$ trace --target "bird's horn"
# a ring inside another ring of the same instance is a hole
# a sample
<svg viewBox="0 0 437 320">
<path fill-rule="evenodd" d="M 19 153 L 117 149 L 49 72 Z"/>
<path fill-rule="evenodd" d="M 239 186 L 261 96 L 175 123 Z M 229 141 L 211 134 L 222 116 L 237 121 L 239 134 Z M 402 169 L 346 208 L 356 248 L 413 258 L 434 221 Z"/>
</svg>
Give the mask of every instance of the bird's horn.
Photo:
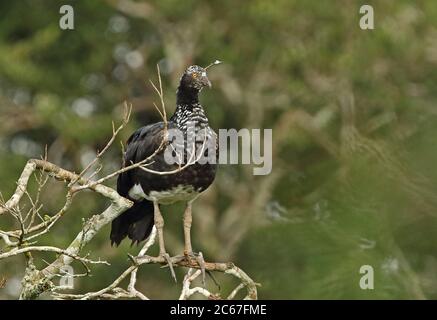
<svg viewBox="0 0 437 320">
<path fill-rule="evenodd" d="M 204 69 L 206 70 L 212 66 L 217 65 L 222 63 L 222 61 L 218 60 L 216 60 L 210 64 L 206 67 Z"/>
</svg>

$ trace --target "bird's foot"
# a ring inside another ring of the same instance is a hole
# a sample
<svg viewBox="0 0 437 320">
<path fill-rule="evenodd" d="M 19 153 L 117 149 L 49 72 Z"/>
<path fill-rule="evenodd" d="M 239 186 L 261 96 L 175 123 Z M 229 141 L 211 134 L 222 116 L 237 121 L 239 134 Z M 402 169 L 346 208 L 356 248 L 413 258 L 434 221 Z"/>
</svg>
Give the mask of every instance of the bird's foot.
<svg viewBox="0 0 437 320">
<path fill-rule="evenodd" d="M 160 256 L 161 257 L 166 261 L 169 268 L 172 276 L 175 282 L 177 282 L 177 280 L 173 265 L 172 261 L 171 263 L 171 258 L 168 253 L 164 252 L 165 253 L 161 253 Z"/>
<path fill-rule="evenodd" d="M 205 260 L 204 260 L 202 252 L 196 253 L 192 252 L 184 251 L 184 255 L 190 265 L 197 264 L 198 264 L 202 273 L 202 283 L 205 287 L 205 272 L 206 274 Z"/>
</svg>

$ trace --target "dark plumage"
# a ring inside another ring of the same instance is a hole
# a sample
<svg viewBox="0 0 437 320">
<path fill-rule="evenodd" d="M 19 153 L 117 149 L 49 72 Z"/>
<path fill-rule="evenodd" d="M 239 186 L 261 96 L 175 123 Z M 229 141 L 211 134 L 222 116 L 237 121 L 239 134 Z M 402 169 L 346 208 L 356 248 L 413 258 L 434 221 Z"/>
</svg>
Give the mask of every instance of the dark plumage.
<svg viewBox="0 0 437 320">
<path fill-rule="evenodd" d="M 197 162 L 176 173 L 163 175 L 147 172 L 139 168 L 122 173 L 118 176 L 117 189 L 119 194 L 134 201 L 134 205 L 112 222 L 111 239 L 111 244 L 119 245 L 126 236 L 134 243 L 144 240 L 149 236 L 155 222 L 160 238 L 160 248 L 161 254 L 166 254 L 162 234 L 163 222 L 159 208 L 160 204 L 169 204 L 179 201 L 184 201 L 188 204 L 184 215 L 185 245 L 185 254 L 192 254 L 189 232 L 191 225 L 191 204 L 200 193 L 209 187 L 215 178 L 216 164 L 212 163 L 201 164 Z M 168 122 L 168 130 L 177 129 L 183 133 L 185 140 L 190 129 L 194 128 L 196 136 L 196 146 L 198 147 L 204 143 L 216 145 L 216 134 L 209 126 L 207 117 L 199 101 L 198 96 L 203 87 L 211 85 L 207 77 L 205 69 L 198 66 L 191 66 L 186 70 L 181 78 L 177 93 L 177 106 L 175 112 Z M 123 162 L 123 166 L 139 162 L 153 154 L 161 143 L 164 131 L 164 122 L 159 122 L 141 128 L 134 132 L 128 140 Z M 146 167 L 152 170 L 162 172 L 178 169 L 180 164 L 169 164 L 164 157 L 164 149 L 152 158 L 153 163 Z M 184 164 L 189 158 L 190 154 L 189 143 L 185 141 L 184 146 L 185 151 Z M 203 154 L 207 157 L 207 151 Z"/>
</svg>

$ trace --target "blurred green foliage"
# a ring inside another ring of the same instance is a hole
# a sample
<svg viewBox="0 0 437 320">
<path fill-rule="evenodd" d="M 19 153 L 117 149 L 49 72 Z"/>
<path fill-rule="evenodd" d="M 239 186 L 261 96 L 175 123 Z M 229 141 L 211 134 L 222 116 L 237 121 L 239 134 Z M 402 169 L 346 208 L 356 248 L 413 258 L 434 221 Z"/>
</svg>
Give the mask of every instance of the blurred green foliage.
<svg viewBox="0 0 437 320">
<path fill-rule="evenodd" d="M 214 128 L 272 128 L 274 139 L 273 172 L 268 176 L 254 176 L 247 166 L 221 166 L 216 182 L 194 205 L 194 248 L 203 251 L 207 260 L 233 260 L 261 285 L 259 296 L 268 299 L 342 298 L 363 299 L 399 299 L 437 298 L 437 222 L 436 122 L 437 82 L 437 3 L 433 1 L 367 1 L 375 10 L 375 30 L 363 31 L 358 26 L 360 1 L 299 1 L 295 0 L 211 1 L 132 1 L 128 0 L 82 1 L 24 0 L 0 2 L 0 190 L 6 199 L 13 193 L 16 180 L 28 158 L 40 156 L 47 144 L 49 160 L 69 170 L 80 171 L 111 136 L 111 121 L 121 121 L 123 100 L 132 102 L 134 110 L 133 120 L 121 135 L 124 141 L 137 126 L 160 120 L 151 103 L 158 100 L 147 80 L 156 78 L 156 63 L 161 66 L 168 113 L 173 112 L 177 82 L 184 68 L 193 63 L 205 65 L 218 58 L 226 63 L 209 71 L 213 89 L 202 93 L 201 99 Z M 85 249 L 92 257 L 110 260 L 111 266 L 93 266 L 93 277 L 76 279 L 75 293 L 99 289 L 112 281 L 129 265 L 126 253 L 139 251 L 125 242 L 119 249 L 109 247 L 109 226 Z M 77 197 L 71 210 L 39 243 L 65 247 L 79 231 L 84 219 L 103 210 L 108 202 L 86 191 Z M 174 298 L 179 290 L 166 270 L 147 265 L 139 273 L 139 288 L 152 298 Z M 173 255 L 182 251 L 181 206 L 165 208 L 167 242 Z M 0 261 L 0 275 L 9 279 L 6 288 L 0 290 L 0 298 L 14 298 L 24 266 L 23 258 Z M 65 188 L 61 182 L 49 182 L 43 195 L 43 214 L 52 215 L 63 206 Z M 71 4 L 75 11 L 75 30 L 59 29 L 60 4 Z M 375 290 L 360 290 L 361 265 L 372 265 L 375 271 Z M 117 143 L 103 159 L 103 175 L 120 166 L 120 148 Z M 12 217 L 0 216 L 0 229 L 17 228 Z M 223 291 L 231 288 L 232 283 L 224 282 Z M 49 261 L 52 255 L 40 255 Z"/>
</svg>

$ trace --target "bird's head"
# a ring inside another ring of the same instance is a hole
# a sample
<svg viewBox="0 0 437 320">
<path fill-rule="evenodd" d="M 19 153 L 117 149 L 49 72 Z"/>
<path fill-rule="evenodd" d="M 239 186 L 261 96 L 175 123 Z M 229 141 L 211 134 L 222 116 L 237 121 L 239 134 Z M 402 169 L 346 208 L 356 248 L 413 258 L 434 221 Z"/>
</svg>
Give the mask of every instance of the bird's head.
<svg viewBox="0 0 437 320">
<path fill-rule="evenodd" d="M 199 91 L 206 86 L 211 87 L 211 83 L 207 76 L 206 70 L 205 69 L 201 67 L 196 65 L 192 65 L 186 69 L 180 81 L 181 87 L 189 89 L 194 89 L 198 91 Z"/>
<path fill-rule="evenodd" d="M 216 60 L 215 62 L 211 64 L 204 68 L 197 65 L 193 65 L 188 67 L 185 71 L 180 81 L 180 86 L 189 89 L 193 89 L 197 91 L 201 91 L 205 87 L 211 87 L 211 83 L 207 75 L 207 69 L 213 65 L 220 64 L 220 61 Z"/>
</svg>

